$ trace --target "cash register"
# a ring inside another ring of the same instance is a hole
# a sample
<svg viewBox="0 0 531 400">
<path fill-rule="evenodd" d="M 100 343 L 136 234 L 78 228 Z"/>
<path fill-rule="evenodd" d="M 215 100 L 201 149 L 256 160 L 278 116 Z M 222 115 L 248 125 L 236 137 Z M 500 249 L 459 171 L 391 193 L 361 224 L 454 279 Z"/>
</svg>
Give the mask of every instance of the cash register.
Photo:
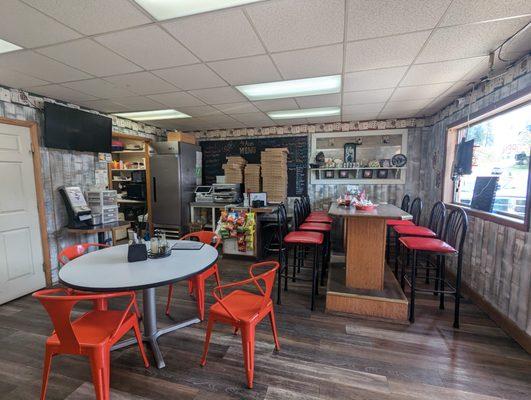
<svg viewBox="0 0 531 400">
<path fill-rule="evenodd" d="M 200 185 L 202 186 L 197 186 L 194 193 L 195 193 L 195 201 L 198 202 L 213 202 L 213 190 L 212 186 Z"/>
<path fill-rule="evenodd" d="M 91 210 L 88 206 L 80 187 L 70 186 L 71 187 L 61 186 L 59 191 L 64 202 L 68 216 L 68 228 L 73 228 L 75 229 L 91 227 L 94 225 Z"/>
</svg>

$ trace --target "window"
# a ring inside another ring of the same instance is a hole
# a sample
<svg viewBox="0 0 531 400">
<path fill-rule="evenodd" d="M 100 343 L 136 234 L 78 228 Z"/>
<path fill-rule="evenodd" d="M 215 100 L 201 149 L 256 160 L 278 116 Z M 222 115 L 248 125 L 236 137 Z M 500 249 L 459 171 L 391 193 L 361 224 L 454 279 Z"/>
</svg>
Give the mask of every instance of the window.
<svg viewBox="0 0 531 400">
<path fill-rule="evenodd" d="M 455 182 L 454 199 L 455 203 L 471 206 L 474 190 L 478 177 L 488 177 L 498 184 L 494 199 L 493 213 L 524 219 L 526 212 L 526 202 L 528 186 L 531 137 L 531 103 L 494 116 L 467 127 L 460 128 L 457 132 L 458 142 L 474 140 L 474 146 L 472 168 L 472 174 L 459 176 Z"/>
<path fill-rule="evenodd" d="M 445 169 L 443 179 L 443 200 L 448 204 L 464 206 L 468 213 L 474 216 L 526 231 L 529 230 L 531 197 L 530 167 L 531 147 L 531 93 L 527 92 L 490 106 L 486 109 L 474 113 L 449 127 L 447 136 Z M 471 173 L 466 175 L 457 175 L 456 170 L 471 171 L 465 163 L 457 159 L 470 160 L 470 146 L 458 146 L 463 142 L 467 142 L 473 140 L 472 161 Z M 493 193 L 493 197 L 489 196 L 488 192 Z"/>
</svg>

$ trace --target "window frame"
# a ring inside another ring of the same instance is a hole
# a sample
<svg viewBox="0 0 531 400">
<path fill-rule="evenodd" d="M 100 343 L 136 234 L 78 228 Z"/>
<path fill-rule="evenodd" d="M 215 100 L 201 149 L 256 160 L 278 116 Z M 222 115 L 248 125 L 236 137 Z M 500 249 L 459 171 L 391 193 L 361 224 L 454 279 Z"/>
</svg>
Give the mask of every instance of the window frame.
<svg viewBox="0 0 531 400">
<path fill-rule="evenodd" d="M 458 138 L 458 131 L 464 127 L 482 122 L 493 117 L 509 112 L 517 108 L 531 104 L 531 88 L 527 88 L 476 112 L 470 114 L 470 116 L 462 118 L 447 126 L 445 137 L 445 161 L 443 167 L 442 192 L 442 198 L 444 203 L 451 208 L 461 207 L 470 215 L 484 220 L 497 223 L 501 225 L 508 226 L 523 231 L 529 231 L 531 216 L 531 161 L 528 167 L 528 175 L 526 201 L 524 219 L 498 213 L 494 213 L 478 210 L 462 204 L 454 202 L 455 183 L 452 179 L 452 168 L 456 154 L 456 149 Z"/>
</svg>

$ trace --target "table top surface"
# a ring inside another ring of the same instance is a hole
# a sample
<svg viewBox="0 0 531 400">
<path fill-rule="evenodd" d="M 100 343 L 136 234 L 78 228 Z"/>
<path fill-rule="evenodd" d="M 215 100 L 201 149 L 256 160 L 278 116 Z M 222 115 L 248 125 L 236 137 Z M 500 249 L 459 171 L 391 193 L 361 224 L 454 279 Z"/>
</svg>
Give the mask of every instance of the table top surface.
<svg viewBox="0 0 531 400">
<path fill-rule="evenodd" d="M 205 244 L 200 250 L 173 250 L 169 257 L 129 263 L 127 259 L 128 245 L 123 245 L 111 247 L 89 253 L 71 261 L 61 268 L 59 272 L 59 279 L 66 286 L 81 290 L 98 291 L 108 291 L 135 290 L 161 286 L 189 278 L 207 269 L 217 261 L 218 252 L 214 247 Z M 171 246 L 176 241 L 169 241 Z"/>
<path fill-rule="evenodd" d="M 412 219 L 412 215 L 402 210 L 397 206 L 389 204 L 379 204 L 373 211 L 364 211 L 358 210 L 353 206 L 349 207 L 341 206 L 335 203 L 330 206 L 329 213 L 331 215 L 346 218 L 376 218 L 389 219 L 408 220 Z"/>
<path fill-rule="evenodd" d="M 94 233 L 107 232 L 111 231 L 115 229 L 123 228 L 127 228 L 131 226 L 131 223 L 127 221 L 117 221 L 115 222 L 108 223 L 97 225 L 84 227 L 82 228 L 67 228 L 68 231 L 74 233 L 84 233 L 89 234 Z"/>
</svg>

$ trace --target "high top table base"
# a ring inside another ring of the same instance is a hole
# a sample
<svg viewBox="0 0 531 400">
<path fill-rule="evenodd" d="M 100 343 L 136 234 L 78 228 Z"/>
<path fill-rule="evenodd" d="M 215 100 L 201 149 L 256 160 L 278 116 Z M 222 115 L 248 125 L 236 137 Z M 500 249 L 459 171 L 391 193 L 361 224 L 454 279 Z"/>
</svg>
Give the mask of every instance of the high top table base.
<svg viewBox="0 0 531 400">
<path fill-rule="evenodd" d="M 149 344 L 153 354 L 157 368 L 161 369 L 165 367 L 163 356 L 158 344 L 158 338 L 163 335 L 188 326 L 200 322 L 200 318 L 194 318 L 166 327 L 162 329 L 158 329 L 157 324 L 157 314 L 156 307 L 155 288 L 143 289 L 143 324 L 144 328 L 143 337 L 143 341 Z M 110 350 L 116 350 L 138 343 L 134 337 L 120 342 L 114 345 Z"/>
</svg>

